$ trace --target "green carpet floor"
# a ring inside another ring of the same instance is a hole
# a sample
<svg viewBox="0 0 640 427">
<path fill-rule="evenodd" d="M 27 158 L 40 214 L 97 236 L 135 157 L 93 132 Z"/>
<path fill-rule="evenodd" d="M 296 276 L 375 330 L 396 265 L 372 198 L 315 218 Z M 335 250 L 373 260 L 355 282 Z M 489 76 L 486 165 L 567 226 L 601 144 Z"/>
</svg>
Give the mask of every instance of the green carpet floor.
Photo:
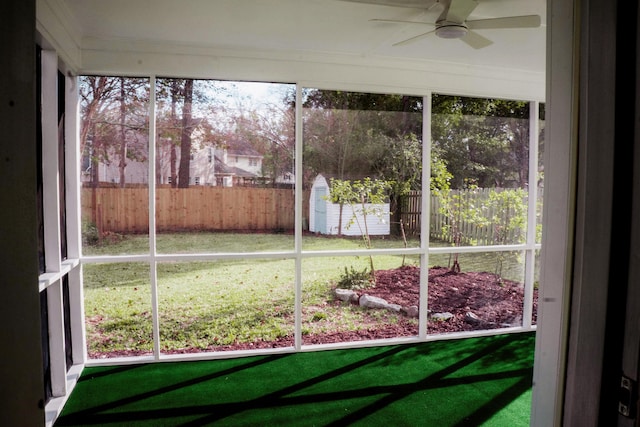
<svg viewBox="0 0 640 427">
<path fill-rule="evenodd" d="M 516 334 L 415 344 L 277 355 L 267 355 L 221 360 L 85 368 L 55 426 L 200 426 L 204 425 L 235 426 L 439 426 L 529 426 L 535 333 Z"/>
</svg>

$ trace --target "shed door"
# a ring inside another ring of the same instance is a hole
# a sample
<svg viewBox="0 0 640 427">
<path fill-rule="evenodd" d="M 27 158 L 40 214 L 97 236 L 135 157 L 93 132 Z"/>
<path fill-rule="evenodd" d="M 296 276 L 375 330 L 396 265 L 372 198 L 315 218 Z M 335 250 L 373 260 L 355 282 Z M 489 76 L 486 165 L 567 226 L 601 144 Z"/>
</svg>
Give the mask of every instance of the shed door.
<svg viewBox="0 0 640 427">
<path fill-rule="evenodd" d="M 327 194 L 327 187 L 317 187 L 315 193 L 315 219 L 314 223 L 316 232 L 324 234 L 327 234 L 327 206 L 325 198 Z"/>
</svg>

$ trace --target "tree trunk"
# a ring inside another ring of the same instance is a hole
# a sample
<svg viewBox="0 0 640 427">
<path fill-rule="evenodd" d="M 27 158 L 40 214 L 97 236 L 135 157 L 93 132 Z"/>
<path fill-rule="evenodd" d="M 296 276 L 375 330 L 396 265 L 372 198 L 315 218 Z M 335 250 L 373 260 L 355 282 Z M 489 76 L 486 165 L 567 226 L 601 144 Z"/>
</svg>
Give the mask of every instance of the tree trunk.
<svg viewBox="0 0 640 427">
<path fill-rule="evenodd" d="M 171 140 L 170 151 L 170 177 L 171 181 L 170 183 L 172 188 L 177 188 L 177 177 L 176 168 L 177 158 L 177 154 L 176 150 L 177 150 L 175 143 Z"/>
<path fill-rule="evenodd" d="M 401 197 L 396 194 L 392 192 L 389 197 L 390 213 L 391 217 L 390 232 L 393 235 L 404 235 L 404 228 L 402 224 L 402 220 L 401 215 L 402 211 L 401 206 Z"/>
<path fill-rule="evenodd" d="M 102 226 L 102 222 L 99 218 L 98 206 L 97 189 L 99 185 L 99 166 L 98 157 L 95 152 L 95 148 L 98 144 L 95 127 L 95 123 L 91 122 L 92 129 L 90 133 L 94 136 L 91 142 L 92 148 L 90 158 L 91 165 L 90 170 L 91 203 L 91 221 L 97 228 L 99 242 L 101 242 L 102 232 L 103 234 Z"/>
<path fill-rule="evenodd" d="M 178 188 L 188 188 L 189 184 L 191 145 L 192 102 L 193 96 L 193 79 L 186 79 L 184 87 L 184 101 L 182 114 L 182 118 L 180 152 L 180 162 L 178 182 Z"/>
<path fill-rule="evenodd" d="M 125 78 L 121 76 L 120 81 L 120 133 L 119 162 L 119 184 L 122 189 L 125 185 L 125 174 L 127 151 L 126 135 L 125 126 L 126 110 L 125 97 L 126 93 L 125 88 Z"/>
<path fill-rule="evenodd" d="M 171 188 L 177 188 L 177 154 L 176 150 L 177 138 L 170 138 L 169 144 L 170 156 L 169 160 L 170 164 L 170 174 L 169 176 Z M 171 85 L 171 111 L 170 122 L 172 127 L 176 125 L 177 119 L 176 108 L 181 90 L 177 79 L 173 79 Z"/>
</svg>

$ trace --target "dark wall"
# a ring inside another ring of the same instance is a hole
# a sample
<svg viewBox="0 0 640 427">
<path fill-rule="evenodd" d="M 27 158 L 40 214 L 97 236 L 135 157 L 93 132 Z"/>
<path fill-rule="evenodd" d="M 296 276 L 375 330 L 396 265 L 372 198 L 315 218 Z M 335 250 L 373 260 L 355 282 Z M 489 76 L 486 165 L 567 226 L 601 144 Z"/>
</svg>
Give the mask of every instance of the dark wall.
<svg viewBox="0 0 640 427">
<path fill-rule="evenodd" d="M 0 55 L 2 62 L 0 69 L 0 183 L 0 298 L 0 341 L 2 348 L 0 359 L 0 418 L 4 426 L 35 426 L 44 424 L 42 365 L 40 343 L 40 314 L 38 284 L 38 260 L 36 151 L 35 40 L 35 0 L 7 0 L 0 3 Z"/>
</svg>

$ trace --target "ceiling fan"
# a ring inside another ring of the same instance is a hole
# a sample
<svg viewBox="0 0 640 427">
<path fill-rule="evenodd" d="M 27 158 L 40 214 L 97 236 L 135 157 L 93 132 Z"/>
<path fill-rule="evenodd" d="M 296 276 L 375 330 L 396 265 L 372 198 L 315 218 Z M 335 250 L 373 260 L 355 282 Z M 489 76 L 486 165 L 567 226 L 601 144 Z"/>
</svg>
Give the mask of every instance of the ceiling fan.
<svg viewBox="0 0 640 427">
<path fill-rule="evenodd" d="M 430 9 L 437 6 L 443 7 L 443 11 L 434 23 L 425 22 L 385 19 L 372 19 L 371 22 L 414 24 L 433 26 L 434 29 L 393 44 L 393 46 L 398 46 L 408 44 L 433 34 L 444 39 L 460 39 L 474 49 L 480 49 L 492 45 L 492 41 L 474 31 L 475 30 L 498 29 L 536 28 L 541 25 L 541 19 L 539 15 L 527 15 L 471 20 L 466 19 L 480 3 L 476 0 L 342 0 L 354 2 L 403 7 Z"/>
</svg>

